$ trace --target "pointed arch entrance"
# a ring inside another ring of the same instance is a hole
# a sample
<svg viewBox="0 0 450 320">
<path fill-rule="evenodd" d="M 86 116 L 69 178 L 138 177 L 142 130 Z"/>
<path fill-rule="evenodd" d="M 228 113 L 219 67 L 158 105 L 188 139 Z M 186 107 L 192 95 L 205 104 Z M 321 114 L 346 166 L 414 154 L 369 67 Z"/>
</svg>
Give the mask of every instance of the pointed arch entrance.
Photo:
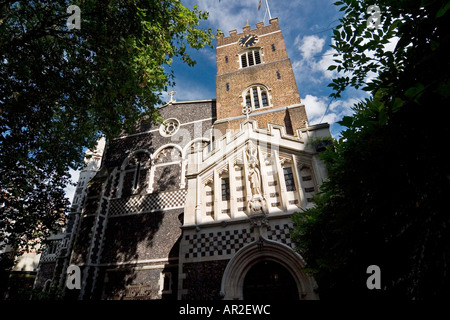
<svg viewBox="0 0 450 320">
<path fill-rule="evenodd" d="M 289 247 L 283 244 L 263 238 L 249 244 L 241 249 L 236 254 L 229 262 L 222 277 L 221 290 L 225 300 L 235 300 L 272 299 L 272 292 L 286 290 L 285 294 L 289 299 L 308 300 L 313 300 L 318 299 L 318 295 L 314 291 L 315 284 L 314 280 L 303 272 L 304 264 L 302 258 Z M 275 277 L 279 278 L 275 282 Z"/>
</svg>

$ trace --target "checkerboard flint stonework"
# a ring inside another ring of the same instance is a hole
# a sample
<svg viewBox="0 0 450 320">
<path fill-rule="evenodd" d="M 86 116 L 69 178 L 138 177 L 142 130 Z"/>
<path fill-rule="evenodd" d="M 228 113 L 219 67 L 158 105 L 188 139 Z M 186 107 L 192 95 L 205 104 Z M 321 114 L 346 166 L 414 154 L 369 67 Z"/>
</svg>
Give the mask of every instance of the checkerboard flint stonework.
<svg viewBox="0 0 450 320">
<path fill-rule="evenodd" d="M 185 235 L 184 240 L 188 242 L 190 246 L 189 252 L 184 255 L 186 259 L 201 257 L 207 257 L 228 255 L 232 255 L 246 244 L 247 244 L 256 240 L 252 235 L 253 229 L 240 229 L 242 230 L 223 231 L 197 234 Z"/>
<path fill-rule="evenodd" d="M 256 239 L 253 227 L 240 229 L 205 233 L 188 234 L 184 236 L 184 240 L 189 244 L 189 249 L 185 256 L 186 259 L 190 259 L 202 257 L 208 257 L 233 255 L 235 253 L 244 246 L 255 241 Z M 283 224 L 281 225 L 267 226 L 267 238 L 270 240 L 277 241 L 290 247 L 294 248 L 290 235 L 292 228 L 292 224 Z"/>
<path fill-rule="evenodd" d="M 280 225 L 270 226 L 267 227 L 268 239 L 280 242 L 290 247 L 295 248 L 295 244 L 291 242 L 291 237 L 290 235 L 292 231 L 292 225 L 290 224 L 284 224 Z"/>
<path fill-rule="evenodd" d="M 187 190 L 177 190 L 175 191 L 164 192 L 126 198 L 115 199 L 111 200 L 110 209 L 110 215 L 113 216 L 136 213 L 142 213 L 160 210 L 165 210 L 184 207 Z"/>
</svg>

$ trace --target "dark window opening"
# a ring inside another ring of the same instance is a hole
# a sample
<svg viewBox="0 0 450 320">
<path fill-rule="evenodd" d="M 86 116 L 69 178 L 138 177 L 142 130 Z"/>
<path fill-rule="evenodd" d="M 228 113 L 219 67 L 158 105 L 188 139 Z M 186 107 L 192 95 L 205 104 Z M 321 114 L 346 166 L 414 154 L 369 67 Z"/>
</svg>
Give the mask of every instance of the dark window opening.
<svg viewBox="0 0 450 320">
<path fill-rule="evenodd" d="M 273 44 L 272 43 L 271 48 L 273 52 L 277 50 L 276 49 L 275 44 Z"/>
<path fill-rule="evenodd" d="M 281 79 L 281 75 L 279 71 L 276 72 L 277 78 L 277 79 Z"/>
<path fill-rule="evenodd" d="M 248 66 L 252 66 L 257 64 L 261 64 L 262 63 L 261 56 L 259 49 L 254 49 L 256 50 L 249 51 L 241 55 L 241 64 L 242 68 L 244 68 Z"/>
<path fill-rule="evenodd" d="M 169 273 L 165 273 L 164 276 L 163 292 L 164 291 L 170 291 L 171 289 L 170 285 L 171 279 L 171 274 Z"/>
<path fill-rule="evenodd" d="M 251 97 L 252 96 L 248 95 L 246 97 L 246 106 L 252 107 L 251 106 Z"/>
<path fill-rule="evenodd" d="M 221 182 L 222 198 L 223 201 L 227 201 L 230 200 L 230 191 L 229 182 L 229 178 L 222 178 Z"/>
<path fill-rule="evenodd" d="M 283 168 L 285 181 L 286 185 L 286 190 L 289 191 L 295 191 L 295 184 L 291 167 L 286 167 L 288 168 Z"/>
<path fill-rule="evenodd" d="M 267 107 L 271 106 L 270 105 L 269 97 L 269 93 L 266 88 L 262 86 L 254 85 L 246 90 L 243 94 L 244 104 L 249 107 L 252 107 L 253 110 Z"/>
<path fill-rule="evenodd" d="M 259 64 L 261 63 L 261 59 L 259 51 L 254 51 L 255 59 L 255 64 Z"/>
<path fill-rule="evenodd" d="M 48 254 L 52 254 L 56 253 L 57 245 L 57 241 L 52 241 L 48 246 L 48 252 L 47 252 Z"/>
<path fill-rule="evenodd" d="M 247 67 L 246 53 L 245 55 L 244 53 L 241 57 L 241 61 L 243 69 L 245 67 Z"/>
<path fill-rule="evenodd" d="M 269 104 L 268 105 L 268 100 L 267 93 L 266 92 L 262 92 L 261 94 L 262 104 L 263 107 L 267 107 Z"/>
<path fill-rule="evenodd" d="M 134 189 L 137 189 L 139 181 L 140 174 L 141 164 L 142 163 L 138 162 L 137 167 L 135 173 L 134 185 Z"/>
<path fill-rule="evenodd" d="M 259 100 L 258 96 L 258 92 L 256 88 L 253 91 L 254 106 L 256 110 L 257 109 L 260 108 Z"/>
<path fill-rule="evenodd" d="M 249 62 L 249 66 L 253 66 L 255 64 L 254 62 L 254 58 L 252 52 L 249 52 L 248 57 Z"/>
</svg>

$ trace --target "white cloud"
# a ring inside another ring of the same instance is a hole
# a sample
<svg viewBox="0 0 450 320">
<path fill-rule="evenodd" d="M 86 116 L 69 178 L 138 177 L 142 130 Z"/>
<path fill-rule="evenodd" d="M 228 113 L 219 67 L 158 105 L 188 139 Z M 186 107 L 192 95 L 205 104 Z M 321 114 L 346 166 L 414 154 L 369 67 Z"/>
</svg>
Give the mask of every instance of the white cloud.
<svg viewBox="0 0 450 320">
<path fill-rule="evenodd" d="M 356 98 L 350 98 L 343 100 L 332 101 L 330 104 L 330 98 L 323 96 L 319 97 L 311 95 L 306 95 L 302 102 L 305 106 L 310 125 L 311 124 L 326 123 L 332 124 L 342 120 L 343 116 L 348 116 L 353 114 L 352 107 L 362 99 Z"/>
<path fill-rule="evenodd" d="M 317 120 L 318 122 L 320 119 L 323 115 L 326 109 L 328 102 L 326 98 L 324 97 L 318 97 L 311 95 L 308 94 L 303 100 L 302 98 L 302 103 L 306 105 L 305 106 L 309 121 L 311 124 Z"/>
<path fill-rule="evenodd" d="M 297 78 L 302 79 L 302 81 L 313 83 L 320 83 L 330 80 L 337 75 L 336 71 L 331 71 L 327 68 L 334 63 L 333 59 L 335 59 L 334 55 L 336 51 L 332 48 L 329 49 L 322 53 L 324 49 L 326 41 L 326 38 L 321 38 L 315 35 L 309 35 L 311 36 L 297 37 L 295 42 L 296 47 L 300 54 L 300 58 L 294 59 L 293 64 L 293 68 Z"/>
<path fill-rule="evenodd" d="M 76 189 L 76 186 L 70 185 L 71 184 L 67 185 L 65 189 L 66 196 L 69 200 L 71 204 L 72 203 Z M 81 171 L 77 170 L 70 169 L 69 172 L 71 176 L 71 181 L 75 183 L 78 182 L 80 172 Z"/>
<path fill-rule="evenodd" d="M 314 55 L 316 55 L 322 51 L 325 42 L 325 38 L 320 38 L 314 35 L 310 35 L 312 36 L 306 36 L 300 41 L 298 36 L 296 39 L 296 43 L 301 42 L 299 43 L 298 48 L 302 54 L 304 59 L 308 59 L 306 60 L 312 59 Z"/>
<path fill-rule="evenodd" d="M 317 71 L 322 74 L 325 79 L 330 80 L 334 77 L 336 76 L 337 72 L 328 70 L 329 66 L 334 64 L 336 63 L 332 60 L 335 59 L 334 54 L 336 53 L 335 49 L 331 48 L 325 52 L 320 58 L 320 60 L 313 64 L 313 68 Z"/>
</svg>

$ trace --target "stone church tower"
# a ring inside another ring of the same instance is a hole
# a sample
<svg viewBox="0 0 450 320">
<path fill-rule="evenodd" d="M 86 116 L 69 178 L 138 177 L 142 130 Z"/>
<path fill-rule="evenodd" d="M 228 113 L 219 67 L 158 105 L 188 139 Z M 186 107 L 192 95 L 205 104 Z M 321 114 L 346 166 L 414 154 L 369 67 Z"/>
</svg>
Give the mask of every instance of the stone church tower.
<svg viewBox="0 0 450 320">
<path fill-rule="evenodd" d="M 308 125 L 305 107 L 301 102 L 292 68 L 276 17 L 267 25 L 260 21 L 253 30 L 247 25 L 240 34 L 234 29 L 228 36 L 220 35 L 217 40 L 217 60 L 216 99 L 178 102 L 173 99 L 159 109 L 164 121 L 159 127 L 141 122 L 135 132 L 107 142 L 99 170 L 91 180 L 83 199 L 72 212 L 68 229 L 72 236 L 65 236 L 65 255 L 58 258 L 60 266 L 78 265 L 82 271 L 81 290 L 65 290 L 65 297 L 76 299 L 257 299 L 317 299 L 314 280 L 304 274 L 304 260 L 294 251 L 290 236 L 292 214 L 312 206 L 312 197 L 326 177 L 325 168 L 318 158 L 318 151 L 310 142 L 316 138 L 330 136 L 328 124 Z M 51 280 L 54 285 L 64 285 L 65 270 L 45 268 L 46 274 L 39 277 L 41 284 Z"/>
<path fill-rule="evenodd" d="M 307 119 L 304 106 L 302 106 L 290 60 L 288 57 L 283 36 L 278 23 L 278 18 L 270 19 L 270 24 L 265 27 L 263 22 L 257 23 L 255 30 L 250 30 L 250 26 L 244 26 L 243 33 L 237 34 L 236 30 L 230 31 L 230 35 L 226 37 L 222 34 L 217 40 L 217 76 L 216 80 L 217 118 L 214 127 L 220 130 L 229 129 L 239 129 L 243 118 L 242 107 L 250 106 L 252 110 L 251 118 L 257 121 L 260 128 L 268 128 L 269 123 L 283 126 L 287 134 L 296 135 L 295 130 L 305 126 Z"/>
<path fill-rule="evenodd" d="M 303 272 L 304 263 L 300 256 L 294 252 L 290 236 L 292 226 L 291 215 L 312 205 L 312 197 L 326 176 L 323 165 L 318 160 L 316 150 L 308 143 L 312 138 L 330 136 L 328 124 L 308 126 L 305 108 L 301 103 L 294 75 L 277 17 L 266 26 L 261 21 L 253 31 L 247 25 L 240 34 L 233 29 L 228 36 L 221 35 L 217 40 L 217 59 L 216 98 L 217 118 L 214 124 L 214 135 L 213 148 L 207 149 L 199 147 L 192 149 L 188 156 L 186 176 L 187 182 L 187 193 L 179 260 L 179 299 L 256 299 L 260 298 L 281 299 L 317 299 L 314 281 Z"/>
</svg>

